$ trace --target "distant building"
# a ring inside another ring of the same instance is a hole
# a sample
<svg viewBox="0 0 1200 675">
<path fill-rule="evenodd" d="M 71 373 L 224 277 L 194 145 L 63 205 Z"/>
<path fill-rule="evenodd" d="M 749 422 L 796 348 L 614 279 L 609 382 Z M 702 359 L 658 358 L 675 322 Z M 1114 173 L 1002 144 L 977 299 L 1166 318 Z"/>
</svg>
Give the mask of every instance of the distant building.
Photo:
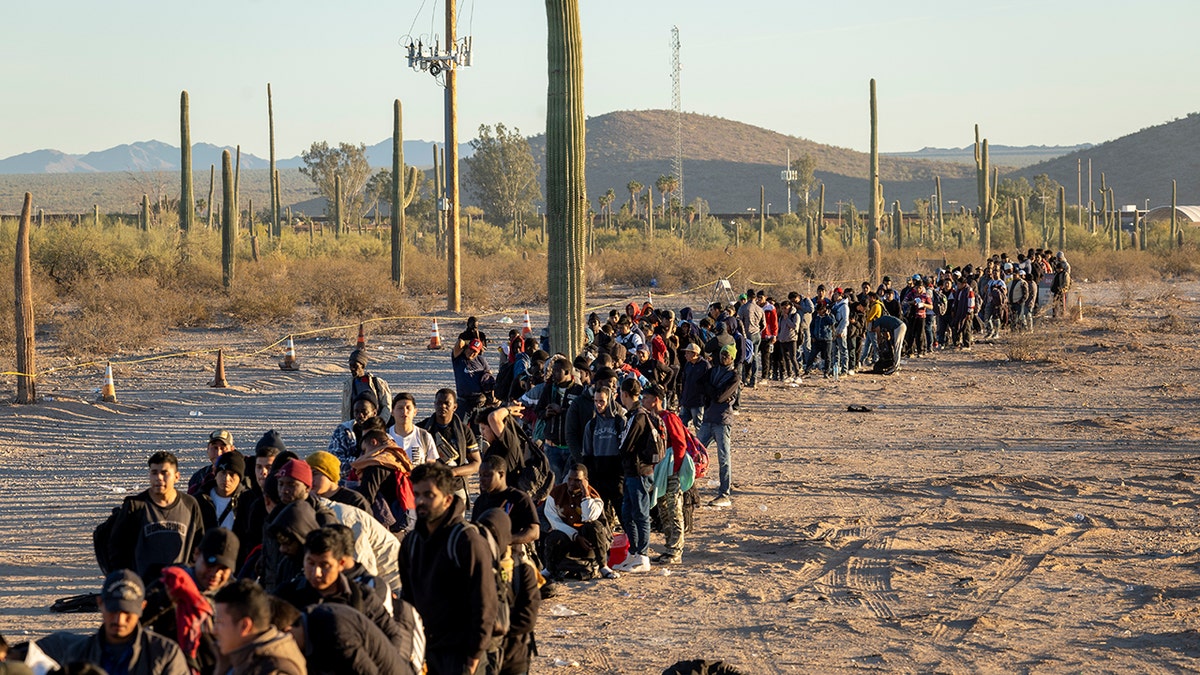
<svg viewBox="0 0 1200 675">
<path fill-rule="evenodd" d="M 1177 221 L 1181 225 L 1200 226 L 1200 206 L 1190 205 L 1181 205 L 1175 208 Z M 1163 222 L 1170 222 L 1172 207 L 1168 206 L 1162 206 L 1150 210 L 1144 214 L 1145 220 L 1150 223 Z"/>
</svg>

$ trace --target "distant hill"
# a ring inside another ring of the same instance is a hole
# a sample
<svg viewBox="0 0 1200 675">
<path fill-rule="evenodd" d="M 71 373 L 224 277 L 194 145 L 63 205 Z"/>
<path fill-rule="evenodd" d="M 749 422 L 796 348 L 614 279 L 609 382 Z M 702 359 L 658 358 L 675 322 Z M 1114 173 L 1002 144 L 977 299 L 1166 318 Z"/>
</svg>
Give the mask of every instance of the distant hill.
<svg viewBox="0 0 1200 675">
<path fill-rule="evenodd" d="M 1137 204 L 1141 209 L 1148 198 L 1152 207 L 1170 204 L 1172 179 L 1177 180 L 1179 204 L 1200 205 L 1200 113 L 1191 113 L 1187 117 L 1144 129 L 1135 133 L 1020 170 L 1015 175 L 1025 176 L 1032 182 L 1034 176 L 1044 173 L 1065 186 L 1068 202 L 1076 203 L 1077 168 L 1081 163 L 1083 190 L 1087 192 L 1088 164 L 1091 160 L 1093 199 L 1099 200 L 1100 177 L 1103 172 L 1118 204 Z M 1086 205 L 1089 197 L 1085 194 L 1083 200 Z"/>
<path fill-rule="evenodd" d="M 780 178 L 789 147 L 793 160 L 807 153 L 817 159 L 816 177 L 825 183 L 827 210 L 835 210 L 837 200 L 853 201 L 862 209 L 869 203 L 869 155 L 709 115 L 686 113 L 682 117 L 685 196 L 688 201 L 698 196 L 707 200 L 713 212 L 735 213 L 758 207 L 760 185 L 766 187 L 772 213 L 786 212 L 786 189 Z M 618 111 L 590 118 L 586 122 L 588 150 L 587 180 L 589 196 L 595 197 L 612 187 L 618 195 L 617 205 L 628 202 L 627 183 L 634 179 L 649 186 L 661 175 L 671 173 L 671 159 L 675 153 L 675 114 L 670 110 Z M 932 194 L 935 176 L 942 176 L 946 199 L 965 199 L 973 194 L 973 168 L 950 162 L 883 156 L 879 167 L 887 200 L 900 199 L 906 209 L 911 208 L 912 200 Z M 530 138 L 536 158 L 544 167 L 545 135 Z"/>
<path fill-rule="evenodd" d="M 71 155 L 57 150 L 47 149 L 24 153 L 0 160 L 0 174 L 43 174 L 167 171 L 179 171 L 180 147 L 154 140 L 121 145 L 81 155 Z M 236 146 L 218 146 L 207 143 L 195 143 L 192 150 L 194 171 L 200 172 L 209 166 L 221 166 L 221 152 L 226 149 L 235 154 Z M 417 166 L 432 166 L 432 141 L 413 140 L 404 142 L 405 159 L 409 164 Z M 368 163 L 374 168 L 390 168 L 392 159 L 392 140 L 388 138 L 366 148 Z M 241 158 L 241 168 L 249 170 L 269 168 L 269 160 L 243 151 Z M 300 156 L 277 159 L 278 169 L 295 169 L 303 165 Z M 460 157 L 469 156 L 472 150 L 468 142 L 460 145 Z"/>
<path fill-rule="evenodd" d="M 1084 144 L 1073 146 L 1010 146 L 989 144 L 989 156 L 994 164 L 1004 167 L 1020 168 L 1059 157 L 1075 151 L 1091 149 L 1092 144 Z M 935 160 L 964 164 L 974 166 L 974 144 L 958 148 L 936 148 L 928 147 L 915 151 L 888 153 L 881 153 L 885 156 Z"/>
</svg>

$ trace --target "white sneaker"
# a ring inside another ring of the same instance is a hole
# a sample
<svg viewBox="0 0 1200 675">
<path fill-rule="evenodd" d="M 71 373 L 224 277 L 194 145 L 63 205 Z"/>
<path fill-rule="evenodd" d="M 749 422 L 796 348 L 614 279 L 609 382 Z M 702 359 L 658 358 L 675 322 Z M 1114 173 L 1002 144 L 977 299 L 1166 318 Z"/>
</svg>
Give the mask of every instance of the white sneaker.
<svg viewBox="0 0 1200 675">
<path fill-rule="evenodd" d="M 644 555 L 632 555 L 628 557 L 633 561 L 626 571 L 633 573 L 649 572 L 651 569 L 651 565 L 649 557 Z"/>
<path fill-rule="evenodd" d="M 616 579 L 620 578 L 620 574 L 616 571 L 609 567 L 606 566 L 601 568 L 600 573 L 602 578 L 607 579 Z"/>
</svg>

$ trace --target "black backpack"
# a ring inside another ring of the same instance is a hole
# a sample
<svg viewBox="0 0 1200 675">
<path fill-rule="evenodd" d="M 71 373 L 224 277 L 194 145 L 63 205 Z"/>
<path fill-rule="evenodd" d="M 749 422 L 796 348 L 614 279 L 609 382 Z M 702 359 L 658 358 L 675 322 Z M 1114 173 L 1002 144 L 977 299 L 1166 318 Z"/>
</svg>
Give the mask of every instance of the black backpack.
<svg viewBox="0 0 1200 675">
<path fill-rule="evenodd" d="M 109 557 L 109 543 L 112 538 L 117 518 L 122 508 L 128 505 L 131 512 L 135 509 L 136 500 L 131 496 L 124 499 L 121 506 L 113 507 L 111 514 L 94 529 L 92 539 L 95 556 L 102 573 L 107 576 L 116 566 L 115 562 Z"/>
<path fill-rule="evenodd" d="M 533 441 L 520 425 L 512 422 L 517 437 L 523 448 L 523 461 L 520 467 L 510 479 L 513 486 L 529 495 L 534 503 L 538 504 L 544 501 L 555 484 L 555 478 L 551 470 L 549 461 L 540 442 Z"/>
<path fill-rule="evenodd" d="M 511 627 L 511 616 L 515 595 L 512 581 L 514 561 L 509 551 L 501 552 L 496 541 L 488 529 L 464 521 L 456 525 L 447 538 L 447 555 L 459 568 L 463 567 L 457 556 L 457 545 L 467 528 L 475 530 L 485 539 L 489 547 L 498 602 L 496 619 L 487 651 L 492 652 L 501 650 L 504 639 Z M 508 556 L 502 557 L 506 552 Z"/>
</svg>

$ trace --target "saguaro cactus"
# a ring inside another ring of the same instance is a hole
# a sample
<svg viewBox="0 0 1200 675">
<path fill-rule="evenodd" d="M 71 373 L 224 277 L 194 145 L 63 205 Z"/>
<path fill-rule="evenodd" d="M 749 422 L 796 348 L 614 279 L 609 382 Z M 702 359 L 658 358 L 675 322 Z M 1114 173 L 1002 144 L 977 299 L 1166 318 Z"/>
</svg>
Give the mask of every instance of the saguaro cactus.
<svg viewBox="0 0 1200 675">
<path fill-rule="evenodd" d="M 186 233 L 192 228 L 195 211 L 195 202 L 193 184 L 189 113 L 189 95 L 185 89 L 181 94 L 180 106 L 181 146 L 181 193 L 179 205 L 180 230 Z"/>
<path fill-rule="evenodd" d="M 583 345 L 585 299 L 586 229 L 589 207 L 586 189 L 585 168 L 586 154 L 583 94 L 583 62 L 578 0 L 546 0 L 548 31 L 548 84 L 546 142 L 546 170 L 548 233 L 548 287 L 551 343 L 555 351 L 576 355 Z"/>
<path fill-rule="evenodd" d="M 1058 240 L 1058 250 L 1064 251 L 1066 247 L 1065 245 L 1066 207 L 1065 188 L 1060 185 L 1058 191 L 1058 213 L 1059 217 Z"/>
<path fill-rule="evenodd" d="M 215 165 L 210 165 L 210 187 L 208 192 L 207 207 L 207 229 L 211 231 L 213 228 L 213 222 L 214 204 L 213 206 L 215 183 Z"/>
<path fill-rule="evenodd" d="M 95 229 L 99 229 L 100 225 L 100 219 L 99 208 L 97 204 L 93 204 L 93 225 Z"/>
<path fill-rule="evenodd" d="M 1177 190 L 1176 181 L 1172 179 L 1172 193 L 1171 210 L 1170 233 L 1170 238 L 1169 247 L 1177 247 L 1177 234 L 1179 231 L 1177 217 Z"/>
<path fill-rule="evenodd" d="M 340 174 L 335 174 L 335 189 L 333 209 L 333 226 L 335 237 L 339 237 L 343 230 L 342 197 L 341 181 Z"/>
<path fill-rule="evenodd" d="M 758 243 L 760 248 L 764 248 L 765 244 L 765 186 L 760 186 L 759 228 L 759 239 Z"/>
<path fill-rule="evenodd" d="M 806 226 L 805 231 L 806 255 L 811 258 L 813 254 L 814 223 L 812 215 L 805 216 L 805 222 Z"/>
<path fill-rule="evenodd" d="M 995 170 L 995 175 L 992 179 L 987 139 L 980 140 L 979 126 L 975 124 L 975 157 L 977 173 L 978 215 L 979 235 L 981 252 L 984 258 L 990 258 L 991 234 L 991 224 L 996 211 L 996 196 L 999 178 L 999 170 Z"/>
<path fill-rule="evenodd" d="M 271 193 L 270 197 L 271 209 L 270 234 L 274 237 L 280 236 L 280 201 L 278 175 L 276 164 L 275 136 L 273 116 L 273 105 L 271 84 L 267 83 L 269 129 L 269 178 L 271 182 Z"/>
<path fill-rule="evenodd" d="M 935 191 L 937 203 L 936 205 L 937 235 L 939 242 L 944 239 L 944 215 L 942 189 L 940 175 L 935 178 Z"/>
<path fill-rule="evenodd" d="M 879 168 L 876 81 L 872 78 L 870 82 L 870 187 L 871 191 L 868 232 L 869 245 L 868 252 L 868 269 L 873 288 L 880 284 L 880 264 L 878 238 L 880 181 Z"/>
<path fill-rule="evenodd" d="M 141 205 L 140 220 L 141 218 L 140 226 L 143 231 L 148 231 L 150 226 L 150 209 L 148 195 L 143 193 Z"/>
<path fill-rule="evenodd" d="M 1013 215 L 1014 237 L 1014 247 L 1019 250 L 1024 248 L 1025 212 L 1025 203 L 1023 197 L 1013 198 Z"/>
<path fill-rule="evenodd" d="M 900 201 L 896 199 L 893 203 L 893 221 L 892 225 L 894 230 L 895 245 L 897 250 L 902 249 L 903 239 L 903 234 L 902 230 L 903 224 L 903 213 Z"/>
<path fill-rule="evenodd" d="M 222 152 L 223 201 L 222 228 L 222 284 L 227 290 L 232 287 L 234 279 L 234 245 L 237 232 L 237 208 L 235 196 L 234 180 L 231 155 L 227 149 Z"/>
<path fill-rule="evenodd" d="M 405 167 L 403 155 L 402 108 L 400 100 L 396 98 L 394 105 L 393 151 L 392 162 L 392 179 L 390 200 L 391 242 L 391 279 L 399 288 L 403 289 L 404 279 L 403 249 L 406 238 L 406 226 L 405 211 L 415 197 L 419 171 L 414 167 Z"/>
<path fill-rule="evenodd" d="M 822 256 L 824 252 L 823 236 L 825 228 L 824 214 L 825 208 L 825 186 L 823 182 L 819 189 L 817 225 L 816 229 L 817 251 L 818 256 Z"/>
<path fill-rule="evenodd" d="M 28 404 L 36 402 L 36 385 L 34 376 L 36 367 L 35 348 L 35 324 L 33 310 L 32 281 L 30 254 L 30 236 L 32 209 L 32 195 L 28 191 L 25 195 L 18 227 L 14 270 L 16 358 L 17 378 L 17 403 Z"/>
</svg>

